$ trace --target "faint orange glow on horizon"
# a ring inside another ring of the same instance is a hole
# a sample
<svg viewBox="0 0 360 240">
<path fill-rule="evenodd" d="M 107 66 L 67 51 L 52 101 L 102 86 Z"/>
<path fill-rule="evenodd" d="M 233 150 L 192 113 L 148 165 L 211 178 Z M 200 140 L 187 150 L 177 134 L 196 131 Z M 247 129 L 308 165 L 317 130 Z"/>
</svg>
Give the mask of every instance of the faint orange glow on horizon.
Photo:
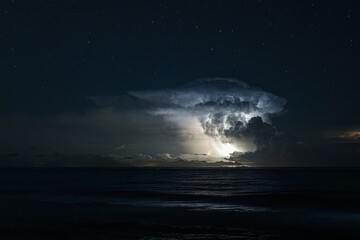
<svg viewBox="0 0 360 240">
<path fill-rule="evenodd" d="M 360 130 L 358 129 L 354 129 L 350 130 L 346 130 L 340 131 L 331 132 L 333 133 L 327 135 L 328 138 L 336 138 L 349 141 L 360 141 Z"/>
</svg>

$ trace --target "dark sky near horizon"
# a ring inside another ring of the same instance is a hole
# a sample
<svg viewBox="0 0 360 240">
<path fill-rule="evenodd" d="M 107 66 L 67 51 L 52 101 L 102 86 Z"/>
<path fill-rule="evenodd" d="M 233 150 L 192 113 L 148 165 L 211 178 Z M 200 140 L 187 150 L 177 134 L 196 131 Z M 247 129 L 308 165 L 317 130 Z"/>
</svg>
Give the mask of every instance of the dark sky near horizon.
<svg viewBox="0 0 360 240">
<path fill-rule="evenodd" d="M 313 131 L 323 131 L 341 129 L 358 129 L 360 123 L 359 98 L 360 78 L 360 21 L 358 1 L 230 1 L 155 1 L 101 1 L 77 0 L 47 1 L 5 0 L 0 3 L 1 54 L 0 115 L 19 113 L 34 116 L 52 116 L 69 113 L 81 113 L 95 104 L 86 97 L 93 96 L 122 95 L 131 90 L 141 90 L 177 87 L 200 77 L 227 77 L 236 78 L 287 99 L 286 114 L 275 119 L 279 129 L 311 136 Z"/>
</svg>

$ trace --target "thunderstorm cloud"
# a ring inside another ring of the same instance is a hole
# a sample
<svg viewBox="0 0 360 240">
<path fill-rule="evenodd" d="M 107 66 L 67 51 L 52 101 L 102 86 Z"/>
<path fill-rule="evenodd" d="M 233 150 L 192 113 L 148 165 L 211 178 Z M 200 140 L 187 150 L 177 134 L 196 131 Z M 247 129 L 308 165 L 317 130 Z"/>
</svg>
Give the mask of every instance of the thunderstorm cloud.
<svg viewBox="0 0 360 240">
<path fill-rule="evenodd" d="M 242 152 L 255 151 L 266 147 L 269 143 L 272 137 L 276 134 L 276 130 L 271 124 L 271 117 L 282 112 L 286 103 L 285 99 L 235 79 L 223 78 L 208 78 L 206 79 L 200 79 L 177 89 L 167 89 L 140 91 L 133 91 L 128 94 L 134 97 L 147 102 L 152 106 L 148 111 L 152 115 L 159 116 L 181 129 L 192 129 L 199 134 L 203 134 L 209 146 L 209 154 L 216 155 L 224 157 L 228 156 L 233 152 Z"/>
</svg>

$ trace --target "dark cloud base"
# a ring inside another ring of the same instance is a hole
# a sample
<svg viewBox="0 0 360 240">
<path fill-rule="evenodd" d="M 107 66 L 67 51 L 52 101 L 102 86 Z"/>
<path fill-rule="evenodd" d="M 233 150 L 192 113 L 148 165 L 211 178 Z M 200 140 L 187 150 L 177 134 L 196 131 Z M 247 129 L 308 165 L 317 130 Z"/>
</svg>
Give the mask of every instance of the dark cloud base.
<svg viewBox="0 0 360 240">
<path fill-rule="evenodd" d="M 209 162 L 202 160 L 186 160 L 179 157 L 168 158 L 145 155 L 135 155 L 126 157 L 110 156 L 103 156 L 95 154 L 82 154 L 72 155 L 54 154 L 46 155 L 26 156 L 16 153 L 7 154 L 0 157 L 0 168 L 23 167 L 48 167 L 52 168 L 81 167 L 97 168 L 110 167 L 177 167 L 183 168 L 200 167 L 360 167 L 360 143 L 355 142 L 349 143 L 331 143 L 311 145 L 295 143 L 291 138 L 282 136 L 272 140 L 271 147 L 264 148 L 255 152 L 251 152 L 243 154 L 234 153 L 230 158 L 215 162 Z M 201 158 L 197 155 L 193 155 L 194 159 Z"/>
<path fill-rule="evenodd" d="M 0 157 L 0 168 L 25 167 L 63 168 L 79 168 L 86 167 L 84 168 L 129 167 L 182 167 L 225 167 L 234 166 L 234 164 L 228 161 L 220 161 L 211 163 L 199 160 L 188 161 L 183 159 L 177 158 L 169 160 L 166 160 L 145 155 L 139 156 L 138 155 L 126 157 L 106 156 L 102 156 L 94 154 L 68 155 L 58 154 L 35 156 L 29 156 L 25 157 L 18 154 L 8 154 L 10 155 Z M 241 166 L 241 164 L 236 164 L 237 166 Z"/>
</svg>

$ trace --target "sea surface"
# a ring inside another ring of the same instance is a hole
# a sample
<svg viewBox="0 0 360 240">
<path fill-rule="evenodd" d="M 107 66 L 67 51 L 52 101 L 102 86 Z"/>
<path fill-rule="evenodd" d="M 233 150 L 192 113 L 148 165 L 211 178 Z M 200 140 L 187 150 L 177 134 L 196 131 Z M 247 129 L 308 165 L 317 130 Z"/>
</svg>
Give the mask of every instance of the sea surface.
<svg viewBox="0 0 360 240">
<path fill-rule="evenodd" d="M 224 168 L 175 169 L 163 168 L 83 169 L 39 169 L 0 169 L 0 239 L 134 239 L 257 239 L 360 239 L 360 169 L 327 169 L 315 168 L 311 169 L 285 168 L 268 169 Z"/>
</svg>

